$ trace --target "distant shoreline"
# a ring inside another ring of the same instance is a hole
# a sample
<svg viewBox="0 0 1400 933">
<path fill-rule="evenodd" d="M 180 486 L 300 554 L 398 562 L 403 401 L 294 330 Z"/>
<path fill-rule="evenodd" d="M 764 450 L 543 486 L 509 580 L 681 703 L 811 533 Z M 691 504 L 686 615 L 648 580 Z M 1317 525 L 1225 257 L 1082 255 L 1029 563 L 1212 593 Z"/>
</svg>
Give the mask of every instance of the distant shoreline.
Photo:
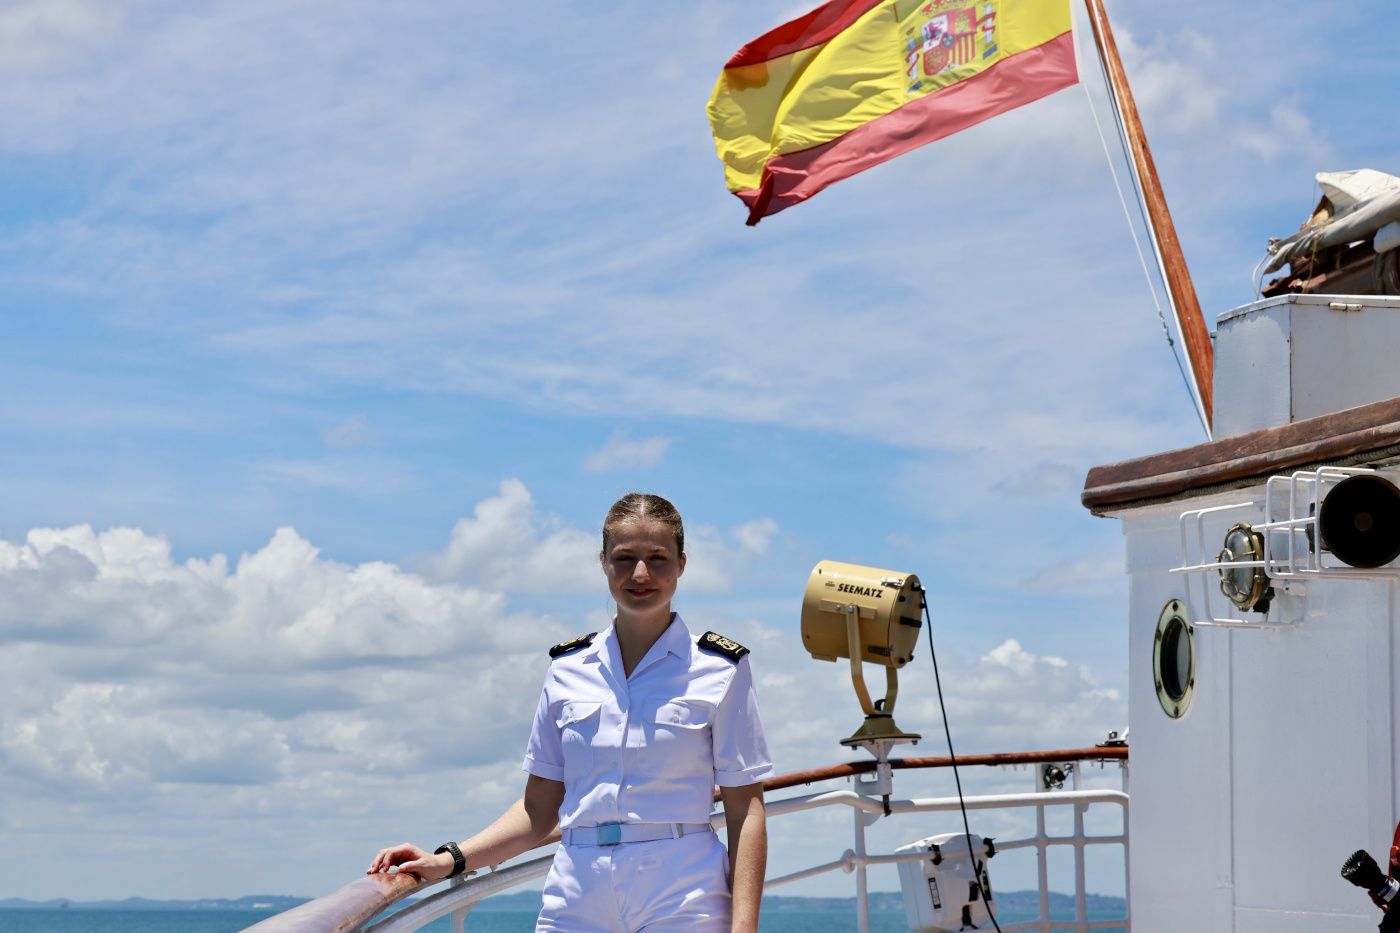
<svg viewBox="0 0 1400 933">
<path fill-rule="evenodd" d="M 232 899 L 162 900 L 142 898 L 84 901 L 61 899 L 34 901 L 22 898 L 0 899 L 0 910 L 48 910 L 211 911 L 286 911 L 307 902 L 310 898 L 281 895 L 253 895 Z M 772 912 L 811 911 L 851 912 L 855 905 L 855 897 L 836 898 L 769 895 L 764 898 L 764 910 Z M 485 899 L 475 909 L 483 912 L 538 910 L 539 892 L 515 892 Z M 995 892 L 995 902 L 1000 909 L 1019 912 L 1027 910 L 1038 911 L 1039 895 L 1034 891 Z M 1087 908 L 1093 914 L 1114 916 L 1126 911 L 1126 902 L 1120 897 L 1090 894 L 1086 896 Z M 899 891 L 870 892 L 870 906 L 873 911 L 891 911 L 904 909 Z M 1049 896 L 1052 913 L 1060 915 L 1075 908 L 1072 895 L 1053 892 Z"/>
</svg>

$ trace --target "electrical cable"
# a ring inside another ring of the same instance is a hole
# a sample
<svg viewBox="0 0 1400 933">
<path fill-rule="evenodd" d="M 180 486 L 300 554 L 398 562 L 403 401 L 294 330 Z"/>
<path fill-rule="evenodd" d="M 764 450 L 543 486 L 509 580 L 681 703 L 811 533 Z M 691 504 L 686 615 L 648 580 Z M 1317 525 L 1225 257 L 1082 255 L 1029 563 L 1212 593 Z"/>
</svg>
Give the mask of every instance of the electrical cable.
<svg viewBox="0 0 1400 933">
<path fill-rule="evenodd" d="M 935 684 L 947 742 L 951 767 L 953 772 L 969 855 L 974 869 L 974 876 L 979 894 L 997 933 L 1001 933 L 1001 929 L 988 900 L 986 888 L 983 883 L 984 862 L 979 862 L 974 850 L 965 803 L 944 700 L 933 641 L 933 627 L 925 591 L 922 598 L 924 615 L 928 629 L 928 640 L 935 679 Z"/>
</svg>

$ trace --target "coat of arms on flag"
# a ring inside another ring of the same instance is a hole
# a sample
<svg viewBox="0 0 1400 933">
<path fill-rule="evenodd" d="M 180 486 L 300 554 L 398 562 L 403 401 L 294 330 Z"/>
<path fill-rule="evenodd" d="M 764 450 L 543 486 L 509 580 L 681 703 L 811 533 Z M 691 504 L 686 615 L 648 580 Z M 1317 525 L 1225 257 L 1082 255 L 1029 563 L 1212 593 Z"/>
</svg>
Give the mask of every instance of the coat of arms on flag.
<svg viewBox="0 0 1400 933">
<path fill-rule="evenodd" d="M 929 79 L 975 62 L 988 65 L 997 52 L 996 34 L 997 4 L 994 0 L 984 0 L 980 3 L 970 3 L 966 0 L 934 0 L 925 3 L 903 21 L 906 69 L 909 80 L 908 93 L 913 94 L 929 86 Z M 965 74 L 934 84 L 942 87 Z"/>
</svg>

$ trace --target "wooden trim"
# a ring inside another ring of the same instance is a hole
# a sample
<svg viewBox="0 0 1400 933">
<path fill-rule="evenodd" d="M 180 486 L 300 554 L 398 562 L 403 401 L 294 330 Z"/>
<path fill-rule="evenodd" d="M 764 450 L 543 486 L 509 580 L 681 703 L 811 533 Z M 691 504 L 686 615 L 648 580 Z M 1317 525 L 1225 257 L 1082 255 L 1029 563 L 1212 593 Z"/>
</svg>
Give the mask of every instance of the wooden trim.
<svg viewBox="0 0 1400 933">
<path fill-rule="evenodd" d="M 1122 117 L 1131 156 L 1142 192 L 1150 226 L 1157 244 L 1177 320 L 1190 361 L 1208 429 L 1213 423 L 1213 349 L 1205 322 L 1132 93 L 1116 45 L 1102 0 L 1086 0 L 1096 44 L 1106 67 L 1110 88 Z"/>
<path fill-rule="evenodd" d="M 1378 459 L 1400 444 L 1400 397 L 1280 426 L 1267 428 L 1200 445 L 1090 469 L 1081 496 L 1082 503 L 1096 514 L 1223 486 L 1248 484 L 1276 473 L 1347 460 Z"/>
</svg>

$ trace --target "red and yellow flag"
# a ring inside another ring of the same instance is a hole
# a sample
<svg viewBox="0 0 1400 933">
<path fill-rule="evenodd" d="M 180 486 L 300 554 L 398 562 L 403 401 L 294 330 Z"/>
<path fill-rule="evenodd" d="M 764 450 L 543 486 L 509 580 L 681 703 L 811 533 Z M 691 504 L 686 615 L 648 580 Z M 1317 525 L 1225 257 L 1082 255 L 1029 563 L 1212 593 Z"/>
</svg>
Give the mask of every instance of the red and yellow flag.
<svg viewBox="0 0 1400 933">
<path fill-rule="evenodd" d="M 1077 82 L 1069 0 L 832 0 L 804 16 L 776 28 L 740 49 L 721 72 L 707 109 L 729 189 L 749 205 L 749 225 L 808 198 L 834 182 Z"/>
</svg>

